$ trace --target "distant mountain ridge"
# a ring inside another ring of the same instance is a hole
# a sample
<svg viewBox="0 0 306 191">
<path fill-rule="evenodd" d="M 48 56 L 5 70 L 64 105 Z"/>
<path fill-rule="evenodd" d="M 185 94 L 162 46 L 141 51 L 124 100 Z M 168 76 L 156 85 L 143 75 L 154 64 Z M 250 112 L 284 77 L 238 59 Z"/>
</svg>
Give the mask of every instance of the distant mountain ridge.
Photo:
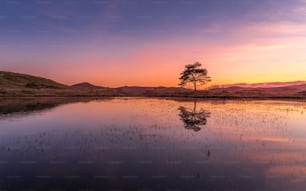
<svg viewBox="0 0 306 191">
<path fill-rule="evenodd" d="M 295 85 L 279 87 L 263 88 L 250 88 L 234 86 L 229 87 L 225 88 L 214 88 L 210 89 L 206 92 L 206 96 L 213 97 L 224 97 L 245 98 L 272 98 L 276 97 L 283 98 L 300 98 L 305 97 L 306 93 L 306 84 L 303 84 L 299 85 Z"/>
<path fill-rule="evenodd" d="M 179 87 L 161 87 L 163 86 L 157 87 L 150 87 L 132 86 L 122 86 L 124 87 L 115 88 L 116 92 L 123 94 L 125 94 L 131 96 L 171 96 L 179 94 L 189 93 L 193 91 L 193 90 L 183 88 Z"/>
<path fill-rule="evenodd" d="M 265 88 L 282 87 L 288 86 L 299 85 L 306 84 L 306 81 L 294 81 L 290 82 L 273 82 L 257 83 L 253 83 L 247 84 L 249 83 L 243 83 L 227 84 L 215 85 L 210 87 L 209 89 L 220 88 L 238 87 L 249 88 Z"/>
<path fill-rule="evenodd" d="M 91 89 L 97 88 L 97 89 L 101 88 L 105 88 L 106 87 L 97 86 L 92 84 L 88 82 L 80 82 L 82 83 L 78 83 L 71 86 L 71 87 L 80 88 L 93 88 Z"/>
</svg>

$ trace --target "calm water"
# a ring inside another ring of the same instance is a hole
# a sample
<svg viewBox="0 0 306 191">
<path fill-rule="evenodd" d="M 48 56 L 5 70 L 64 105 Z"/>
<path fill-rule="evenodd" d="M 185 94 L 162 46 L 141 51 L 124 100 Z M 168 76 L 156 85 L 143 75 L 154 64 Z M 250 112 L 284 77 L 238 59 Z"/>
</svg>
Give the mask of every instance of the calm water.
<svg viewBox="0 0 306 191">
<path fill-rule="evenodd" d="M 0 100 L 0 188 L 6 190 L 165 190 L 302 190 L 306 190 L 306 103 L 290 101 L 207 101 L 131 98 L 117 98 L 101 100 L 75 100 L 71 99 L 53 100 Z"/>
</svg>

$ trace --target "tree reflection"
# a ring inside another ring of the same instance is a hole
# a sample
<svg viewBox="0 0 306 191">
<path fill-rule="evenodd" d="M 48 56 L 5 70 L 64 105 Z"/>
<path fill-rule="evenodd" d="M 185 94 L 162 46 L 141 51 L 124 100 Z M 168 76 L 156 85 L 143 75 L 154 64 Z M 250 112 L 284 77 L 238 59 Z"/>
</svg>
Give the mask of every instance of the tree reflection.
<svg viewBox="0 0 306 191">
<path fill-rule="evenodd" d="M 181 106 L 177 109 L 180 111 L 179 116 L 181 121 L 183 121 L 185 129 L 191 129 L 196 132 L 200 131 L 202 127 L 204 127 L 207 123 L 207 118 L 210 117 L 210 112 L 207 111 L 201 108 L 198 112 L 196 108 L 197 106 L 197 102 L 195 99 L 194 104 L 194 106 L 192 110 L 189 110 L 185 107 Z"/>
</svg>

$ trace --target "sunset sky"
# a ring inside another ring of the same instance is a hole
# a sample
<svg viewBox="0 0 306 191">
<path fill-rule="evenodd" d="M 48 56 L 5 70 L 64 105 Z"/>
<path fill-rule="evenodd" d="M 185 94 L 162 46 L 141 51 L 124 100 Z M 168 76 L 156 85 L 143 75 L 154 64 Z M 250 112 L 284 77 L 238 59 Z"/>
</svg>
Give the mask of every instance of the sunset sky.
<svg viewBox="0 0 306 191">
<path fill-rule="evenodd" d="M 114 87 L 126 85 L 157 86 L 177 86 L 179 74 L 183 69 L 184 65 L 199 61 L 206 67 L 213 81 L 210 85 L 236 83 L 244 82 L 249 83 L 306 80 L 306 0 L 175 0 L 115 0 L 111 1 L 91 0 L 0 0 L 0 70 L 10 71 L 42 76 L 67 84 L 72 84 L 84 81 L 103 86 L 109 86 Z"/>
</svg>

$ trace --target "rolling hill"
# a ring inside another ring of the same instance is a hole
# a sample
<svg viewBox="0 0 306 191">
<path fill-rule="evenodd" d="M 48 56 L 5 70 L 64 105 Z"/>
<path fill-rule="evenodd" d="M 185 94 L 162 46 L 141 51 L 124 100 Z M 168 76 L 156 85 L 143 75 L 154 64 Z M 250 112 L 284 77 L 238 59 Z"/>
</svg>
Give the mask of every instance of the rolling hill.
<svg viewBox="0 0 306 191">
<path fill-rule="evenodd" d="M 67 88 L 67 86 L 63 84 L 58 83 L 52 80 L 40 77 L 32 76 L 33 75 L 22 74 L 10 72 L 0 71 L 0 87 L 3 88 L 9 89 L 18 88 L 16 89 L 22 88 L 26 88 L 41 89 L 45 88 L 52 89 L 60 89 Z"/>
<path fill-rule="evenodd" d="M 77 88 L 81 88 L 96 89 L 101 89 L 106 87 L 97 86 L 92 84 L 88 82 L 80 82 L 82 83 L 78 83 L 71 86 L 72 87 Z"/>
<path fill-rule="evenodd" d="M 265 88 L 282 87 L 298 85 L 301 85 L 306 84 L 306 81 L 292 81 L 290 82 L 274 82 L 258 83 L 254 83 L 248 84 L 250 83 L 243 83 L 229 84 L 215 85 L 210 87 L 210 89 L 219 88 L 239 87 L 248 88 Z"/>
<path fill-rule="evenodd" d="M 2 71 L 0 71 L 0 97 L 55 97 L 53 96 L 60 97 L 83 97 L 106 96 L 113 96 L 114 92 L 111 90 L 99 89 L 95 87 L 91 89 L 83 88 L 77 88 L 62 84 L 46 78 L 40 77 L 24 74 Z"/>
<path fill-rule="evenodd" d="M 302 84 L 300 85 L 295 85 L 279 87 L 259 88 L 253 88 L 247 87 L 249 88 L 241 87 L 233 86 L 233 87 L 208 89 L 208 91 L 201 91 L 202 96 L 203 94 L 209 97 L 235 97 L 239 98 L 243 97 L 248 98 L 272 98 L 276 97 L 281 98 L 297 98 L 304 97 L 304 92 L 306 92 L 306 84 Z"/>
</svg>

